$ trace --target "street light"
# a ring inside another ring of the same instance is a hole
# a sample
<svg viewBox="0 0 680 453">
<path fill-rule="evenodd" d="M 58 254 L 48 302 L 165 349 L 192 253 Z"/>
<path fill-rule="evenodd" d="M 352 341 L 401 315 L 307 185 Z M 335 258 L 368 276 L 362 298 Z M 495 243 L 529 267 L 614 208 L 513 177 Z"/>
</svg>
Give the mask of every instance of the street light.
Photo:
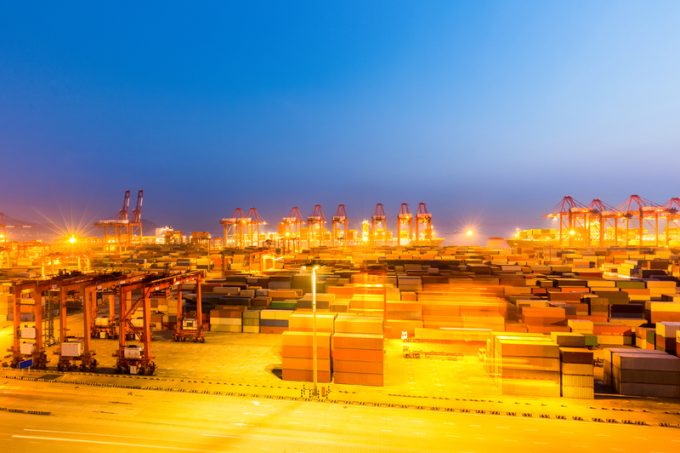
<svg viewBox="0 0 680 453">
<path fill-rule="evenodd" d="M 313 336 L 312 340 L 313 356 L 313 395 L 316 396 L 318 395 L 317 383 L 318 379 L 318 364 L 317 341 L 317 327 L 316 304 L 316 272 L 319 267 L 320 266 L 316 265 L 312 267 L 311 275 L 312 293 L 312 303 L 313 325 Z"/>
</svg>

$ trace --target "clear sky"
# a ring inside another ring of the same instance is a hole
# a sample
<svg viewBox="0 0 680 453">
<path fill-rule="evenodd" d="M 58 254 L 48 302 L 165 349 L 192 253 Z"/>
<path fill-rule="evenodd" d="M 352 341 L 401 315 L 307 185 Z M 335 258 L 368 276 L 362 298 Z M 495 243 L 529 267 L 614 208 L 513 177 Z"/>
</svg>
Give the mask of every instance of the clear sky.
<svg viewBox="0 0 680 453">
<path fill-rule="evenodd" d="M 680 194 L 680 1 L 374 1 L 166 2 L 20 2 L 0 1 L 0 210 L 16 218 L 39 221 L 42 215 L 57 217 L 65 212 L 90 220 L 113 216 L 120 207 L 124 189 L 145 189 L 144 217 L 185 230 L 220 231 L 219 220 L 237 208 L 255 207 L 273 225 L 296 204 L 307 216 L 315 203 L 321 203 L 329 217 L 341 201 L 356 222 L 371 215 L 376 202 L 383 202 L 391 219 L 402 202 L 426 201 L 440 231 L 447 235 L 475 220 L 483 234 L 509 234 L 514 227 L 542 226 L 542 218 L 566 193 L 585 203 L 596 196 L 615 206 L 633 192 L 660 203 Z"/>
</svg>

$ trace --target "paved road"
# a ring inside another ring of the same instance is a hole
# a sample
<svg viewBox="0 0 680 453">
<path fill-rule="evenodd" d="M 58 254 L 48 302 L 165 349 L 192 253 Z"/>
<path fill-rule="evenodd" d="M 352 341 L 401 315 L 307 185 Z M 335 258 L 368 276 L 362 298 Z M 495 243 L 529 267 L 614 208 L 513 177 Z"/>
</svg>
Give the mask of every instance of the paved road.
<svg viewBox="0 0 680 453">
<path fill-rule="evenodd" d="M 49 411 L 53 414 L 46 416 L 0 412 L 0 444 L 5 452 L 65 452 L 120 451 L 249 451 L 293 452 L 376 451 L 394 452 L 417 451 L 547 451 L 641 451 L 675 452 L 680 450 L 680 434 L 677 429 L 501 416 L 434 412 L 405 409 L 347 406 L 329 403 L 226 397 L 166 392 L 80 387 L 62 384 L 5 380 L 0 383 L 0 407 Z"/>
</svg>

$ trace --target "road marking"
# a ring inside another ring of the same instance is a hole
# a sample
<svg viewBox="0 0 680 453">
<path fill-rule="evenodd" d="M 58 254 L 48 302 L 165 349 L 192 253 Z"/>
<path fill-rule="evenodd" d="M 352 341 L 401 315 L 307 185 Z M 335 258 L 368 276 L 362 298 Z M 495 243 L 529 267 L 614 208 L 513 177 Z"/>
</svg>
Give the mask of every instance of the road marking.
<svg viewBox="0 0 680 453">
<path fill-rule="evenodd" d="M 389 429 L 381 429 L 382 433 L 383 432 L 389 433 L 394 431 L 390 429 Z"/>
<path fill-rule="evenodd" d="M 240 422 L 236 422 L 234 423 L 233 424 L 233 425 L 238 427 L 242 427 L 249 426 L 247 425 L 249 424 Z"/>
<path fill-rule="evenodd" d="M 147 444 L 130 443 L 122 442 L 104 441 L 84 439 L 79 439 L 65 438 L 42 436 L 12 435 L 12 438 L 32 440 L 43 440 L 60 442 L 83 443 L 106 445 L 110 445 L 130 447 L 137 447 L 169 450 L 192 451 L 197 451 L 199 450 L 187 448 L 167 446 Z"/>
<path fill-rule="evenodd" d="M 155 438 L 142 438 L 139 436 L 129 436 L 112 434 L 108 434 L 89 432 L 76 432 L 57 430 L 34 429 L 28 428 L 24 428 L 24 431 L 33 432 L 44 433 L 59 434 L 78 435 L 120 438 L 141 440 L 139 439 L 148 440 L 162 440 Z"/>
</svg>

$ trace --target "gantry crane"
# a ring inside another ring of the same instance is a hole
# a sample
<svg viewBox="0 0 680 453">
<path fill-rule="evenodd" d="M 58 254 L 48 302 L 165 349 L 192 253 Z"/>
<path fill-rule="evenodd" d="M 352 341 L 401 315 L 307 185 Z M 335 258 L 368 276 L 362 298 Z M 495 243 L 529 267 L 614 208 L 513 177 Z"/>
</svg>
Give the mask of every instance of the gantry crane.
<svg viewBox="0 0 680 453">
<path fill-rule="evenodd" d="M 118 351 L 113 355 L 117 358 L 116 369 L 117 373 L 151 375 L 155 372 L 156 366 L 151 353 L 151 309 L 150 294 L 155 291 L 161 291 L 176 285 L 189 281 L 196 281 L 199 288 L 202 275 L 202 271 L 193 271 L 164 277 L 150 276 L 139 282 L 129 283 L 120 286 L 120 323 L 119 346 Z M 133 317 L 138 308 L 142 309 L 142 321 L 140 326 L 133 321 Z M 128 343 L 128 339 L 137 338 L 143 345 Z"/>
<path fill-rule="evenodd" d="M 248 220 L 244 215 L 243 211 L 240 207 L 235 209 L 231 217 L 221 219 L 220 223 L 222 224 L 224 232 L 223 239 L 223 247 L 231 247 L 242 248 L 245 246 L 244 242 L 246 227 Z"/>
<path fill-rule="evenodd" d="M 631 245 L 631 242 L 636 238 L 639 247 L 643 247 L 645 238 L 645 222 L 653 222 L 653 244 L 646 244 L 659 247 L 659 217 L 665 213 L 664 207 L 643 198 L 635 194 L 628 197 L 625 203 L 624 214 L 626 229 L 626 245 Z"/>
<path fill-rule="evenodd" d="M 186 312 L 184 308 L 181 284 L 177 286 L 177 318 L 173 338 L 175 342 L 184 341 L 189 338 L 194 342 L 204 343 L 205 339 L 203 331 L 202 291 L 201 286 L 201 274 L 196 274 L 196 311 L 195 318 L 186 316 Z"/>
<path fill-rule="evenodd" d="M 0 213 L 0 243 L 8 242 L 7 241 L 7 226 L 5 222 L 5 214 L 1 212 Z"/>
<path fill-rule="evenodd" d="M 307 237 L 308 247 L 311 249 L 316 244 L 322 247 L 325 233 L 325 224 L 326 220 L 322 208 L 320 204 L 314 205 L 312 214 L 307 217 Z"/>
<path fill-rule="evenodd" d="M 401 247 L 402 243 L 407 246 L 411 242 L 413 233 L 413 217 L 409 211 L 409 207 L 407 203 L 403 202 L 400 206 L 399 212 L 397 216 L 397 245 Z"/>
<path fill-rule="evenodd" d="M 246 226 L 247 224 L 247 229 L 248 245 L 254 247 L 259 247 L 261 244 L 260 229 L 260 225 L 265 225 L 266 223 L 259 214 L 255 207 L 251 207 L 248 212 Z"/>
<path fill-rule="evenodd" d="M 133 217 L 132 221 L 128 225 L 128 240 L 134 242 L 138 234 L 138 243 L 141 244 L 143 236 L 142 225 L 142 207 L 144 194 L 144 190 L 139 190 L 137 196 L 136 206 L 133 212 Z"/>
<path fill-rule="evenodd" d="M 570 247 L 577 243 L 582 244 L 587 242 L 589 208 L 578 202 L 571 195 L 565 195 L 554 209 L 546 216 L 559 222 L 558 237 L 560 245 L 565 245 L 565 240 Z"/>
<path fill-rule="evenodd" d="M 386 245 L 388 238 L 388 229 L 387 218 L 385 214 L 383 203 L 377 203 L 372 217 L 371 218 L 369 238 L 372 245 L 376 245 L 382 241 L 382 245 Z"/>
<path fill-rule="evenodd" d="M 332 218 L 331 235 L 331 242 L 332 246 L 344 246 L 348 245 L 349 235 L 348 227 L 349 223 L 348 217 L 346 211 L 345 205 L 341 203 L 338 206 L 335 214 Z"/>
<path fill-rule="evenodd" d="M 423 243 L 430 244 L 433 238 L 432 227 L 432 214 L 428 212 L 425 202 L 420 202 L 417 210 L 415 222 L 415 237 L 418 244 Z"/>
<path fill-rule="evenodd" d="M 281 238 L 283 250 L 293 252 L 299 251 L 301 246 L 301 236 L 303 221 L 302 215 L 298 207 L 294 206 L 287 217 L 284 217 L 279 225 L 279 234 Z"/>
<path fill-rule="evenodd" d="M 13 341 L 11 350 L 12 354 L 11 366 L 15 368 L 27 366 L 37 369 L 45 369 L 48 362 L 44 344 L 43 331 L 43 301 L 42 294 L 45 288 L 52 286 L 44 281 L 26 281 L 15 283 L 12 288 L 14 301 L 13 306 L 13 326 L 14 330 Z M 34 326 L 25 325 L 21 327 L 22 306 L 32 306 L 34 321 Z M 22 297 L 26 293 L 30 294 L 28 298 Z"/>
<path fill-rule="evenodd" d="M 106 219 L 100 220 L 94 224 L 102 228 L 103 232 L 105 247 L 106 250 L 110 250 L 111 235 L 113 235 L 113 241 L 117 250 L 120 251 L 121 246 L 124 244 L 126 245 L 130 243 L 130 233 L 128 213 L 129 212 L 130 198 L 131 193 L 130 190 L 126 190 L 124 196 L 123 205 L 116 219 Z M 141 214 L 141 206 L 140 208 L 140 216 Z"/>
<path fill-rule="evenodd" d="M 94 358 L 95 353 L 91 348 L 90 330 L 92 318 L 88 303 L 88 288 L 93 286 L 98 277 L 93 275 L 79 277 L 63 282 L 59 285 L 60 301 L 59 305 L 60 317 L 60 343 L 59 360 L 57 366 L 58 371 L 71 371 L 75 370 L 86 371 L 95 371 L 98 361 Z M 67 295 L 72 292 L 77 292 L 81 297 L 83 309 L 83 335 L 77 337 L 68 335 Z"/>
<path fill-rule="evenodd" d="M 588 217 L 588 227 L 587 231 L 588 235 L 588 245 L 597 245 L 601 247 L 612 245 L 616 246 L 619 242 L 619 225 L 624 218 L 624 214 L 615 208 L 606 204 L 598 198 L 594 198 L 588 206 L 589 210 Z"/>
<path fill-rule="evenodd" d="M 673 197 L 664 205 L 665 213 L 665 234 L 666 246 L 670 246 L 672 241 L 673 242 L 680 240 L 680 197 Z"/>
</svg>

